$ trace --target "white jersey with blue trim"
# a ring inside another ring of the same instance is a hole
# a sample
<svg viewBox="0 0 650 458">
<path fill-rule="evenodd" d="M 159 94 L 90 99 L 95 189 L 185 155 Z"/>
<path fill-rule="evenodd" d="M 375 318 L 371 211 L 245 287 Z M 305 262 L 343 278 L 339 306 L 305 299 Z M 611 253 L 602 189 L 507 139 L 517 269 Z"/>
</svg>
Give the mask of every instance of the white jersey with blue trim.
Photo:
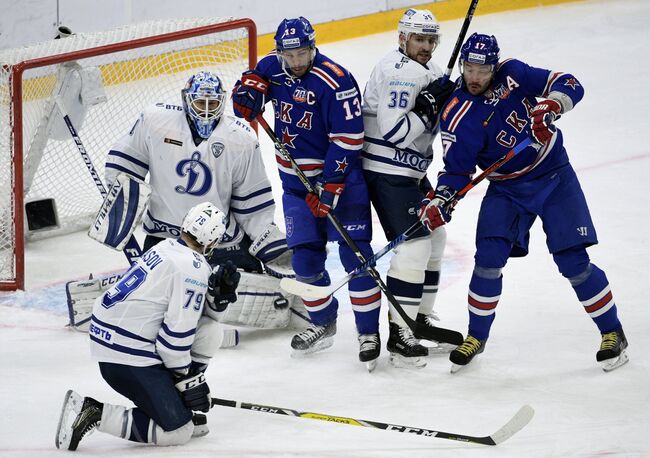
<svg viewBox="0 0 650 458">
<path fill-rule="evenodd" d="M 437 125 L 428 130 L 419 116 L 412 112 L 417 95 L 430 83 L 442 76 L 442 70 L 431 61 L 425 66 L 410 58 L 399 50 L 393 50 L 380 60 L 373 70 L 364 91 L 363 102 L 363 114 L 365 134 L 362 158 L 362 164 L 364 169 L 387 174 L 422 178 L 431 162 L 433 157 L 432 143 L 438 130 Z"/>
<path fill-rule="evenodd" d="M 95 300 L 89 330 L 92 357 L 98 361 L 141 367 L 162 364 L 171 370 L 181 370 L 190 366 L 191 361 L 190 350 L 195 338 L 197 323 L 203 312 L 204 300 L 211 269 L 205 257 L 186 246 L 182 240 L 168 239 L 159 243 L 144 254 L 124 275 L 119 282 Z"/>
<path fill-rule="evenodd" d="M 114 144 L 108 154 L 106 165 L 106 179 L 110 185 L 120 171 L 143 180 L 148 174 L 152 192 L 148 208 L 143 218 L 144 232 L 158 237 L 175 238 L 180 237 L 180 225 L 188 210 L 201 202 L 210 201 L 228 215 L 226 233 L 219 247 L 227 247 L 241 240 L 243 234 L 241 229 L 254 240 L 274 219 L 275 207 L 271 186 L 266 173 L 256 136 L 250 127 L 237 118 L 224 114 L 210 137 L 196 145 L 183 108 L 179 106 L 159 103 L 144 110 L 130 131 Z"/>
</svg>

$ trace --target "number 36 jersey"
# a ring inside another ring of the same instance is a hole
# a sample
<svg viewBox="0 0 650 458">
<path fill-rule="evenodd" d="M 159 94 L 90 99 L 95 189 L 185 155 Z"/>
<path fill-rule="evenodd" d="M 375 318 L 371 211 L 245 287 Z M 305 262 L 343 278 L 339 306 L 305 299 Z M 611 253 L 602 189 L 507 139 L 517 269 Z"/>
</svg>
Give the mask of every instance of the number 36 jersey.
<svg viewBox="0 0 650 458">
<path fill-rule="evenodd" d="M 418 115 L 412 112 L 417 96 L 430 83 L 442 76 L 442 70 L 431 61 L 425 66 L 411 59 L 399 50 L 394 50 L 387 54 L 374 68 L 364 91 L 363 112 L 365 135 L 362 157 L 363 168 L 374 172 L 411 177 L 419 179 L 426 175 L 426 171 L 433 158 L 432 143 L 438 130 L 437 125 L 426 126 Z"/>
<path fill-rule="evenodd" d="M 99 297 L 94 304 L 89 330 L 92 356 L 98 361 L 142 367 L 162 364 L 172 370 L 182 370 L 191 364 L 190 350 L 195 338 L 197 323 L 203 312 L 204 301 L 211 269 L 204 256 L 187 247 L 182 240 L 166 239 L 146 252 L 122 277 L 119 282 Z"/>
</svg>

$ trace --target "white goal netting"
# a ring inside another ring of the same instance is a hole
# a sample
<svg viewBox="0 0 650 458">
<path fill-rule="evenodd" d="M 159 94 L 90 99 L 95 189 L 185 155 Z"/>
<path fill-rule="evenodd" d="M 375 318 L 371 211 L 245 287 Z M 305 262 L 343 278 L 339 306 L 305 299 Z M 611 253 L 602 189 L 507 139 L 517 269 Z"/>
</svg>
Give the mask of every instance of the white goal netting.
<svg viewBox="0 0 650 458">
<path fill-rule="evenodd" d="M 13 289 L 22 282 L 23 234 L 19 234 L 24 203 L 53 199 L 58 216 L 58 228 L 29 231 L 25 221 L 24 231 L 27 238 L 48 236 L 87 228 L 103 200 L 87 169 L 77 147 L 60 116 L 54 98 L 59 98 L 72 120 L 99 176 L 103 178 L 105 157 L 112 143 L 129 130 L 144 107 L 157 101 L 181 105 L 180 92 L 188 78 L 198 70 L 210 70 L 221 76 L 226 88 L 231 87 L 244 70 L 256 62 L 255 29 L 252 21 L 228 18 L 156 21 L 132 25 L 107 32 L 75 35 L 22 48 L 0 51 L 0 289 Z"/>
</svg>

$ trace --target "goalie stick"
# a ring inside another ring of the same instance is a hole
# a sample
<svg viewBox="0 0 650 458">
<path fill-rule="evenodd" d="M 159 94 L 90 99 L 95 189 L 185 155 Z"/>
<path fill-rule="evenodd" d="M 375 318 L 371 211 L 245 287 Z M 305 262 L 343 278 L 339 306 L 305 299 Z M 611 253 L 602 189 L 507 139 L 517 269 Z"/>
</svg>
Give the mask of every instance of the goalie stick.
<svg viewBox="0 0 650 458">
<path fill-rule="evenodd" d="M 354 277 L 364 272 L 367 268 L 376 264 L 377 260 L 393 249 L 396 246 L 405 241 L 419 229 L 422 224 L 418 221 L 411 226 L 405 231 L 394 239 L 359 266 L 338 281 L 327 286 L 317 286 L 301 282 L 295 279 L 287 278 L 283 278 L 280 283 L 281 288 L 291 294 L 312 299 L 320 299 L 329 296 L 349 282 Z M 446 201 L 445 205 L 449 210 L 453 209 L 460 199 L 464 197 L 467 193 L 490 174 L 496 170 L 532 143 L 531 139 L 527 138 L 487 168 L 460 190 L 452 194 Z"/>
<path fill-rule="evenodd" d="M 218 398 L 212 398 L 212 406 L 221 406 L 274 414 L 324 421 L 363 427 L 393 431 L 431 437 L 493 446 L 501 443 L 513 436 L 530 422 L 534 415 L 534 409 L 528 405 L 522 406 L 516 414 L 504 425 L 491 435 L 485 436 L 475 436 L 441 431 L 425 428 L 406 426 L 392 423 L 388 423 L 344 417 L 327 414 L 299 411 L 282 407 L 276 407 L 230 400 Z"/>
<path fill-rule="evenodd" d="M 464 341 L 463 335 L 459 332 L 449 329 L 430 326 L 418 326 L 417 322 L 408 316 L 392 293 L 388 289 L 381 277 L 372 264 L 368 264 L 365 269 L 375 281 L 388 300 L 403 319 L 409 328 L 418 333 L 419 338 L 435 341 L 459 345 Z M 318 194 L 313 186 L 285 147 L 280 141 L 261 114 L 256 117 L 259 123 L 273 142 L 276 148 L 290 164 L 292 168 L 309 193 Z M 361 265 L 368 263 L 356 243 L 349 235 L 347 231 L 333 214 L 330 211 L 327 215 L 330 222 L 346 243 L 354 253 Z"/>
<path fill-rule="evenodd" d="M 83 160 L 92 178 L 102 197 L 104 199 L 108 193 L 100 178 L 85 147 L 82 142 L 69 116 L 65 110 L 60 99 L 57 97 L 55 102 L 72 137 Z M 131 265 L 141 256 L 142 252 L 138 243 L 132 234 L 126 244 L 123 251 Z"/>
</svg>

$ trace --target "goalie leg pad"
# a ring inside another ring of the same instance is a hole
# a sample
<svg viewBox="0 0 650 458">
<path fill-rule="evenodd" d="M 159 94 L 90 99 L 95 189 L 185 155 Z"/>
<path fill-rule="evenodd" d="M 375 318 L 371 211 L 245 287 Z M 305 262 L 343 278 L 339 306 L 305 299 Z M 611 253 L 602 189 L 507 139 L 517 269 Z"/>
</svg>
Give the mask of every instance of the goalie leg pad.
<svg viewBox="0 0 650 458">
<path fill-rule="evenodd" d="M 118 250 L 123 250 L 127 243 L 142 215 L 151 192 L 151 187 L 147 184 L 121 172 L 116 178 L 108 192 L 94 222 L 91 226 L 88 235 L 103 244 Z"/>
<path fill-rule="evenodd" d="M 299 311 L 304 311 L 304 305 L 299 297 L 281 292 L 279 279 L 263 274 L 257 274 L 240 271 L 241 275 L 237 292 L 237 301 L 231 304 L 222 312 L 215 312 L 206 308 L 206 314 L 221 323 L 239 326 L 245 326 L 266 329 L 272 329 L 287 328 L 292 322 L 292 309 Z"/>
<path fill-rule="evenodd" d="M 274 223 L 270 223 L 265 229 L 251 244 L 248 252 L 264 263 L 265 268 L 268 274 L 280 278 L 286 277 L 293 278 L 295 277 L 292 267 L 292 254 L 287 245 L 286 236 Z"/>
<path fill-rule="evenodd" d="M 81 332 L 88 332 L 89 324 L 92 313 L 93 305 L 96 299 L 121 278 L 121 273 L 100 278 L 78 281 L 68 282 L 66 285 L 66 293 L 70 325 L 74 329 Z"/>
</svg>

